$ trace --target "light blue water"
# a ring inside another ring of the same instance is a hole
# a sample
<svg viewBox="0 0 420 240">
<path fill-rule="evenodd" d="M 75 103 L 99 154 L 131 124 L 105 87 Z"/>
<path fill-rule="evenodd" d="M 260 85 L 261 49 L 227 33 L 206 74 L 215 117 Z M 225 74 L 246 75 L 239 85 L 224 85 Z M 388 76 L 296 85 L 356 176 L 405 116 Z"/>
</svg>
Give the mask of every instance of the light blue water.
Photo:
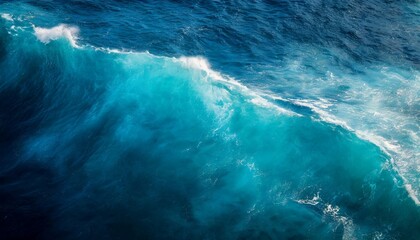
<svg viewBox="0 0 420 240">
<path fill-rule="evenodd" d="M 174 1 L 154 2 L 104 1 L 5 1 L 0 7 L 0 233 L 6 239 L 415 239 L 420 235 L 419 180 L 419 41 L 419 8 L 417 2 L 347 1 L 336 3 L 328 1 L 190 2 Z"/>
</svg>

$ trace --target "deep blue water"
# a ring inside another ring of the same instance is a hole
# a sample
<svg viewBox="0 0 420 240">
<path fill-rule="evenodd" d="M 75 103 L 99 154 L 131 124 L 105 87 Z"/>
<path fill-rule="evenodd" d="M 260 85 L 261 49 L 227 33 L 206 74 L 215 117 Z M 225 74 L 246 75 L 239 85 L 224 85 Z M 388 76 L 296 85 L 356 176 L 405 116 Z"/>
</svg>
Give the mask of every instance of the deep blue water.
<svg viewBox="0 0 420 240">
<path fill-rule="evenodd" d="M 420 8 L 418 1 L 320 1 L 125 1 L 121 0 L 15 1 L 1 0 L 0 8 L 0 239 L 418 239 L 420 233 Z"/>
</svg>

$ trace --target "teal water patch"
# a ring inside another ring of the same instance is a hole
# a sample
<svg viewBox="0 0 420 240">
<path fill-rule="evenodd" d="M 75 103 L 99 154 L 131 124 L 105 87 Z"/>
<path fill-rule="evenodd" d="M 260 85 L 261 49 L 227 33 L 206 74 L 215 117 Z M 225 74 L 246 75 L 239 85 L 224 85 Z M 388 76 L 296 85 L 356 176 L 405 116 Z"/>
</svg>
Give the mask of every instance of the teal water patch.
<svg viewBox="0 0 420 240">
<path fill-rule="evenodd" d="M 11 31 L 9 22 L 3 20 L 1 30 L 0 137 L 0 178 L 1 232 L 12 237 L 65 238 L 90 238 L 229 239 L 234 238 L 327 239 L 413 239 L 419 235 L 420 211 L 403 187 L 404 183 L 392 168 L 388 157 L 376 146 L 360 139 L 353 133 L 339 126 L 315 120 L 305 112 L 285 110 L 237 82 L 211 70 L 205 60 L 198 58 L 175 58 L 159 57 L 146 53 L 125 53 L 85 46 L 72 46 L 65 31 L 59 31 L 57 39 L 39 42 L 32 27 L 22 25 L 20 30 Z"/>
</svg>

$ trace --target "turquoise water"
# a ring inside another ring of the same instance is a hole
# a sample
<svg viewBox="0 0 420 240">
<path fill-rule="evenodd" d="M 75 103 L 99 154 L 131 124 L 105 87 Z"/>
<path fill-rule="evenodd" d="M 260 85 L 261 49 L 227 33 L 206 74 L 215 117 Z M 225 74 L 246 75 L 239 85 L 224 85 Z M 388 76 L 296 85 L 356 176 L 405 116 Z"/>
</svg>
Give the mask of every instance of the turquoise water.
<svg viewBox="0 0 420 240">
<path fill-rule="evenodd" d="M 143 3 L 129 7 L 122 2 L 75 1 L 73 5 L 47 1 L 22 1 L 0 5 L 0 152 L 0 233 L 7 239 L 416 239 L 420 234 L 418 158 L 419 94 L 418 53 L 418 36 L 400 40 L 401 46 L 408 44 L 413 49 L 403 52 L 386 42 L 372 48 L 369 36 L 362 38 L 365 45 L 351 54 L 343 46 L 327 44 L 328 34 L 319 26 L 312 29 L 322 43 L 309 39 L 310 33 L 289 37 L 263 34 L 272 14 L 280 14 L 291 35 L 299 30 L 287 16 L 304 11 L 289 2 L 278 5 L 266 2 L 252 4 L 238 3 L 235 11 L 228 11 L 235 5 L 197 2 L 191 10 L 186 3 L 165 2 L 161 4 Z M 246 27 L 244 31 L 261 28 L 250 41 L 240 32 L 233 33 L 217 25 L 229 24 L 214 18 L 214 24 L 200 25 L 202 20 L 209 21 L 214 14 L 220 14 L 230 20 L 235 17 L 256 23 Z M 174 41 L 170 35 L 189 22 L 192 28 L 191 40 Z M 406 15 L 418 12 L 416 4 L 400 3 Z M 220 35 L 208 39 L 197 30 L 197 25 L 211 30 L 209 36 L 220 30 Z M 399 24 L 409 30 L 418 19 L 418 15 Z M 348 38 L 334 35 L 333 39 L 345 42 Z M 387 45 L 393 50 L 375 51 Z M 317 14 L 306 9 L 309 19 Z M 331 22 L 332 34 L 339 23 Z M 381 2 L 377 7 L 382 11 L 387 5 Z M 357 8 L 362 13 L 372 5 Z M 99 20 L 92 15 L 96 11 L 101 12 Z M 169 11 L 155 12 L 158 6 Z M 146 16 L 150 17 L 146 22 L 137 22 Z M 255 52 L 251 49 L 270 44 Z M 124 35 L 130 27 L 137 30 Z M 377 30 L 385 39 L 387 32 Z M 142 36 L 143 31 L 150 32 L 151 36 Z M 397 20 L 390 16 L 389 24 Z M 139 16 L 139 11 L 149 14 Z"/>
</svg>

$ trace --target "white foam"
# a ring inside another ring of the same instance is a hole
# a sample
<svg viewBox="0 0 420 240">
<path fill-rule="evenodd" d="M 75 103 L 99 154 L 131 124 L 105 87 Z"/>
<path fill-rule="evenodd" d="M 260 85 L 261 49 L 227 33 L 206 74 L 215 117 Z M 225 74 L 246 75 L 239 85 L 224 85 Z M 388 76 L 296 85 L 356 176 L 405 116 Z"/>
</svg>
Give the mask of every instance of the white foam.
<svg viewBox="0 0 420 240">
<path fill-rule="evenodd" d="M 414 190 L 411 184 L 406 183 L 404 186 L 407 191 L 409 194 L 409 195 L 414 201 L 417 206 L 420 206 L 420 202 L 418 198 L 417 197 L 418 193 Z"/>
<path fill-rule="evenodd" d="M 7 13 L 3 13 L 0 15 L 1 17 L 2 18 L 8 21 L 14 21 L 12 15 L 11 15 Z"/>
<path fill-rule="evenodd" d="M 275 96 L 268 94 L 264 94 L 264 96 L 268 97 L 274 100 L 278 100 L 300 106 L 306 107 L 310 109 L 317 114 L 318 114 L 319 119 L 325 122 L 340 126 L 350 131 L 354 131 L 346 122 L 336 117 L 328 112 L 328 106 L 329 108 L 332 104 L 328 102 L 328 101 L 324 99 L 320 99 L 320 101 L 316 101 L 304 99 L 286 99 L 281 97 Z"/>
<path fill-rule="evenodd" d="M 72 26 L 64 24 L 59 25 L 52 28 L 48 28 L 34 27 L 35 34 L 38 39 L 39 40 L 44 43 L 47 44 L 52 41 L 62 38 L 65 38 L 69 40 L 70 44 L 74 47 L 78 47 L 77 42 L 77 36 L 79 32 L 79 28 L 75 26 Z"/>
<path fill-rule="evenodd" d="M 315 206 L 320 209 L 321 209 L 324 215 L 333 218 L 335 222 L 343 225 L 344 229 L 343 239 L 355 239 L 354 236 L 354 232 L 355 226 L 351 218 L 346 217 L 340 214 L 340 208 L 331 204 L 327 203 L 322 200 L 320 196 L 320 192 L 316 192 L 318 193 L 312 197 L 314 198 L 310 199 L 302 199 L 294 200 L 300 204 Z"/>
<path fill-rule="evenodd" d="M 183 64 L 185 66 L 189 68 L 200 70 L 204 71 L 208 76 L 215 80 L 224 81 L 230 80 L 229 81 L 230 83 L 241 87 L 243 86 L 236 81 L 236 80 L 224 78 L 220 73 L 211 69 L 210 65 L 207 59 L 206 59 L 202 57 L 187 57 L 183 56 L 178 59 L 177 60 Z"/>
<path fill-rule="evenodd" d="M 319 192 L 311 199 L 299 199 L 295 201 L 301 204 L 311 205 L 314 206 L 319 204 L 322 200 L 320 197 Z"/>
</svg>

